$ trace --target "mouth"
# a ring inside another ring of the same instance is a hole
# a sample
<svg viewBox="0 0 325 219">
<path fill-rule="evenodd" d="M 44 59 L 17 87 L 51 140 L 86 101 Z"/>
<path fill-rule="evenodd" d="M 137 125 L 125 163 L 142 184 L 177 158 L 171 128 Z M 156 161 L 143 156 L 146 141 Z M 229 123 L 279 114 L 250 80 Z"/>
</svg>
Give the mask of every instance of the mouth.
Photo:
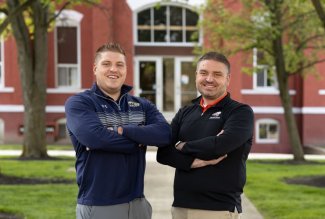
<svg viewBox="0 0 325 219">
<path fill-rule="evenodd" d="M 115 75 L 108 75 L 107 77 L 110 79 L 118 79 L 119 77 Z"/>
</svg>

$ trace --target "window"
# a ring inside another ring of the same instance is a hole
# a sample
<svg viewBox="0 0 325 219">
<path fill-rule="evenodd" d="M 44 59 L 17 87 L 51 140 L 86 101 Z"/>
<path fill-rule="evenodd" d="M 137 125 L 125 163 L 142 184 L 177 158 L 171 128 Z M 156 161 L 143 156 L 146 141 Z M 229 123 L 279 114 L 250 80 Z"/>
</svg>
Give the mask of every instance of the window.
<svg viewBox="0 0 325 219">
<path fill-rule="evenodd" d="M 269 65 L 265 64 L 265 59 L 263 51 L 259 51 L 256 49 L 253 50 L 254 54 L 253 58 L 254 74 L 254 79 L 253 77 L 254 84 L 254 88 L 259 89 L 272 89 L 277 88 L 275 69 L 274 67 L 270 67 Z"/>
<path fill-rule="evenodd" d="M 186 8 L 177 6 L 162 6 L 158 7 L 154 6 L 141 11 L 137 13 L 137 28 L 136 38 L 137 43 L 194 43 L 199 41 L 199 31 L 197 25 L 199 18 L 198 14 Z"/>
<path fill-rule="evenodd" d="M 56 138 L 57 140 L 66 139 L 67 139 L 69 135 L 68 136 L 68 132 L 66 126 L 66 119 L 64 118 L 60 119 L 57 122 L 57 128 L 58 130 Z"/>
<path fill-rule="evenodd" d="M 256 143 L 279 143 L 279 122 L 273 119 L 260 119 L 256 121 Z"/>
<path fill-rule="evenodd" d="M 82 16 L 80 13 L 74 11 L 68 10 L 64 10 L 57 19 L 55 36 L 56 52 L 56 87 L 63 87 L 80 88 L 81 84 L 80 51 L 80 23 Z"/>
</svg>

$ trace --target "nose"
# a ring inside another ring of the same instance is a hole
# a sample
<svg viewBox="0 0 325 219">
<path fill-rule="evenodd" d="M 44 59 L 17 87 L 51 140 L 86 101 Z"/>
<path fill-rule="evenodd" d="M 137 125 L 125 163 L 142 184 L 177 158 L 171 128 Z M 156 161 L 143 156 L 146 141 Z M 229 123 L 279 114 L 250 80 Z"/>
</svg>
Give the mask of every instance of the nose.
<svg viewBox="0 0 325 219">
<path fill-rule="evenodd" d="M 211 74 L 208 74 L 206 78 L 206 81 L 209 82 L 213 82 L 214 78 Z"/>
<path fill-rule="evenodd" d="M 113 72 L 117 71 L 117 67 L 115 65 L 111 65 L 110 67 L 110 71 L 115 71 Z"/>
</svg>

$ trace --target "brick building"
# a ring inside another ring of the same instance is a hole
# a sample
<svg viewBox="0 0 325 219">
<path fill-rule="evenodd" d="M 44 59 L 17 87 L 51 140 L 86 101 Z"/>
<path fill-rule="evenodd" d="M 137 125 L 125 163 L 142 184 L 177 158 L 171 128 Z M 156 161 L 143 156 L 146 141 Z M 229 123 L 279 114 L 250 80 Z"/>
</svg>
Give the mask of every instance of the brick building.
<svg viewBox="0 0 325 219">
<path fill-rule="evenodd" d="M 195 45 L 202 45 L 203 33 L 196 25 L 201 16 L 195 11 L 196 7 L 205 1 L 170 1 L 162 2 L 158 8 L 157 1 L 151 0 L 140 1 L 134 0 L 103 0 L 106 10 L 102 10 L 96 7 L 80 6 L 64 11 L 58 18 L 53 32 L 49 33 L 49 60 L 47 80 L 47 135 L 49 143 L 65 143 L 69 142 L 66 134 L 64 108 L 64 102 L 70 96 L 90 87 L 94 81 L 92 70 L 94 54 L 98 46 L 109 41 L 119 42 L 125 48 L 127 55 L 128 74 L 126 83 L 133 86 L 135 95 L 145 97 L 153 101 L 170 122 L 176 110 L 198 95 L 195 88 L 195 69 L 192 63 L 195 57 L 192 52 Z M 253 152 L 266 152 L 287 153 L 291 151 L 285 125 L 283 112 L 276 85 L 266 78 L 267 72 L 262 69 L 251 76 L 243 73 L 241 68 L 247 57 L 237 55 L 229 59 L 232 65 L 232 75 L 230 89 L 231 94 L 234 99 L 251 105 L 255 114 L 255 137 L 253 145 Z M 22 142 L 23 114 L 22 93 L 18 68 L 15 42 L 11 37 L 0 42 L 0 143 L 17 143 Z M 321 127 L 325 122 L 325 64 L 319 64 L 317 68 L 321 75 L 319 80 L 310 75 L 303 80 L 299 77 L 293 77 L 290 81 L 290 93 L 293 99 L 294 110 L 304 145 L 325 145 L 325 129 Z M 251 65 L 258 66 L 258 51 L 254 50 Z"/>
</svg>

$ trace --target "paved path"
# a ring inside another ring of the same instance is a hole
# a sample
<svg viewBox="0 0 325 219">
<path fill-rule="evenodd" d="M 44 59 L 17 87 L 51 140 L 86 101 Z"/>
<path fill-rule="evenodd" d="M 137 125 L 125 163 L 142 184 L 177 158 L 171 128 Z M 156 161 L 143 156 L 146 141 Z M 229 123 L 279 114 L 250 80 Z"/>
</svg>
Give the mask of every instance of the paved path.
<svg viewBox="0 0 325 219">
<path fill-rule="evenodd" d="M 153 209 L 153 219 L 171 219 L 170 211 L 173 197 L 172 190 L 173 185 L 174 169 L 170 167 L 158 164 L 155 160 L 156 152 L 151 150 L 147 152 L 147 165 L 145 177 L 145 194 L 148 199 L 152 205 Z M 262 215 L 258 212 L 254 205 L 244 195 L 242 196 L 243 214 L 242 219 L 263 219 Z M 256 154 L 252 153 L 249 155 L 249 159 L 291 159 L 294 157 L 289 154 Z M 75 156 L 74 151 L 53 150 L 49 150 L 48 153 L 51 156 Z M 18 150 L 0 150 L 0 156 L 9 156 L 19 156 L 22 152 Z M 305 155 L 305 159 L 325 159 L 325 155 Z"/>
</svg>

